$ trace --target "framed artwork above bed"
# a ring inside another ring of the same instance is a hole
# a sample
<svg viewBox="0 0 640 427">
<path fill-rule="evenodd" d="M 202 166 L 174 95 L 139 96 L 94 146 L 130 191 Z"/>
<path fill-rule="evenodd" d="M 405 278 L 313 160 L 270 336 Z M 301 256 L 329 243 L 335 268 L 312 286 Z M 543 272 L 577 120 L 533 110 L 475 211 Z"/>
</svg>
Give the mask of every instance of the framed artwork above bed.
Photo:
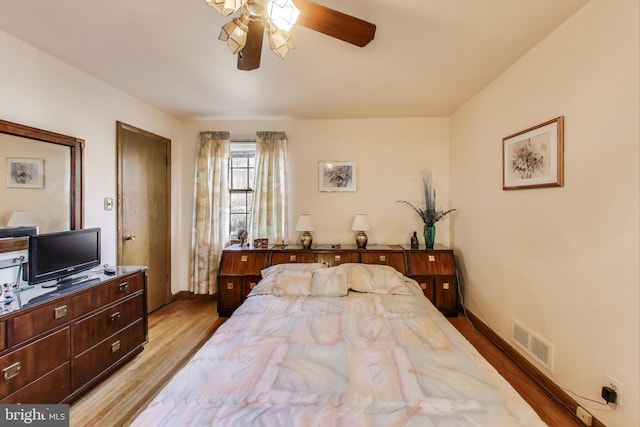
<svg viewBox="0 0 640 427">
<path fill-rule="evenodd" d="M 356 178 L 356 162 L 350 161 L 321 161 L 319 164 L 319 191 L 324 192 L 353 192 L 357 191 Z"/>
<path fill-rule="evenodd" d="M 564 117 L 560 116 L 554 119 L 503 138 L 503 190 L 507 190 L 548 187 L 563 187 L 563 138 L 564 130 L 563 121 Z"/>
</svg>

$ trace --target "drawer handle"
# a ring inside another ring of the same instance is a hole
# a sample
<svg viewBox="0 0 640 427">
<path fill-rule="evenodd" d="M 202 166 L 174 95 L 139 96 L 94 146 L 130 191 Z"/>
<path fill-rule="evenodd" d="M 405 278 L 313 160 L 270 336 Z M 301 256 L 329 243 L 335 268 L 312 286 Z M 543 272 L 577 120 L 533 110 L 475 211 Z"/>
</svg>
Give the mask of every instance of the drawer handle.
<svg viewBox="0 0 640 427">
<path fill-rule="evenodd" d="M 442 285 L 442 287 L 444 290 L 448 290 L 450 288 L 450 284 L 448 282 L 444 282 Z"/>
<path fill-rule="evenodd" d="M 120 345 L 120 340 L 118 340 L 111 344 L 111 352 L 113 353 L 117 352 L 120 348 L 121 344 Z"/>
<path fill-rule="evenodd" d="M 420 285 L 422 289 L 426 290 L 427 288 L 427 284 L 425 282 L 421 282 Z"/>
<path fill-rule="evenodd" d="M 68 313 L 68 309 L 67 305 L 63 305 L 54 309 L 54 317 L 55 319 L 59 319 L 66 316 Z"/>
<path fill-rule="evenodd" d="M 226 286 L 227 288 L 227 290 L 232 290 L 234 289 L 234 285 L 233 282 L 228 282 Z"/>
<path fill-rule="evenodd" d="M 110 317 L 111 322 L 115 322 L 121 319 L 121 313 L 119 312 L 115 312 L 117 313 L 113 313 Z"/>
<path fill-rule="evenodd" d="M 257 283 L 255 282 L 250 282 L 249 286 L 251 290 L 252 289 L 256 286 Z"/>
<path fill-rule="evenodd" d="M 334 258 L 335 261 L 339 262 L 341 259 L 341 255 L 335 255 Z"/>
<path fill-rule="evenodd" d="M 243 255 L 242 257 L 241 255 L 241 262 L 246 262 L 248 261 L 248 257 L 247 255 Z"/>
<path fill-rule="evenodd" d="M 290 255 L 290 260 L 291 262 L 295 262 L 297 258 L 297 255 L 293 254 L 295 255 Z"/>
<path fill-rule="evenodd" d="M 123 292 L 127 291 L 128 289 L 128 283 L 126 282 L 119 284 L 119 290 Z"/>
<path fill-rule="evenodd" d="M 428 261 L 431 262 L 435 262 L 435 256 L 433 255 L 429 255 L 428 257 Z"/>
<path fill-rule="evenodd" d="M 379 260 L 381 262 L 386 262 L 386 256 L 384 255 L 380 255 Z"/>
<path fill-rule="evenodd" d="M 21 364 L 20 362 L 16 362 L 11 365 L 3 369 L 4 378 L 5 380 L 9 380 L 15 377 L 20 373 L 21 369 Z"/>
</svg>

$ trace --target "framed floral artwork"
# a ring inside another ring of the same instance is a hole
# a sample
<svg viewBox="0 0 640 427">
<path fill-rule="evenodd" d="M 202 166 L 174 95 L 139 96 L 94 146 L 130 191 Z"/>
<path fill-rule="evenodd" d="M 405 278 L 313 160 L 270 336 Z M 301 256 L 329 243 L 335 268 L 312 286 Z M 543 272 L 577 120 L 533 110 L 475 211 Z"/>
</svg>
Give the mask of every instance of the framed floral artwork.
<svg viewBox="0 0 640 427">
<path fill-rule="evenodd" d="M 552 187 L 562 187 L 564 183 L 563 156 L 563 147 L 564 117 L 560 116 L 554 119 L 509 136 L 503 139 L 503 190 L 507 190 Z"/>
<path fill-rule="evenodd" d="M 44 188 L 44 159 L 28 158 L 7 158 L 7 168 L 6 183 L 7 187 L 16 188 L 32 188 L 39 189 Z"/>
<path fill-rule="evenodd" d="M 356 192 L 356 163 L 351 161 L 321 161 L 319 164 L 319 191 L 326 192 Z"/>
</svg>

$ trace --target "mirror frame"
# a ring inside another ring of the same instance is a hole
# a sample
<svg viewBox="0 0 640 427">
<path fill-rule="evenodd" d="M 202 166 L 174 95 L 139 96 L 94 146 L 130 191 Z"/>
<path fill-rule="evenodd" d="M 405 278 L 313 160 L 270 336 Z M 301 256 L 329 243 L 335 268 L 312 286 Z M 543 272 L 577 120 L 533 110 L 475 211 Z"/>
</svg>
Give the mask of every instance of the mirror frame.
<svg viewBox="0 0 640 427">
<path fill-rule="evenodd" d="M 84 198 L 83 175 L 84 167 L 83 162 L 84 140 L 79 138 L 73 137 L 3 120 L 0 120 L 0 133 L 8 134 L 30 139 L 66 146 L 70 147 L 70 163 L 71 167 L 70 176 L 70 229 L 78 229 L 83 227 L 84 207 Z M 22 245 L 20 242 L 27 239 L 0 239 L 0 253 L 9 250 L 19 250 Z"/>
</svg>

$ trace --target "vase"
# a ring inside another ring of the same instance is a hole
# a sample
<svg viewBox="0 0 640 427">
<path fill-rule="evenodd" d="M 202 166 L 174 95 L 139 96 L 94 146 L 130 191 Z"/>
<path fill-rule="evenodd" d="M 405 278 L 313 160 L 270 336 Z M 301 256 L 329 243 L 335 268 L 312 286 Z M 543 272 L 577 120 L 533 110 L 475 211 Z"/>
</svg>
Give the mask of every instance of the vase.
<svg viewBox="0 0 640 427">
<path fill-rule="evenodd" d="M 425 245 L 427 250 L 430 250 L 434 248 L 435 236 L 436 230 L 435 225 L 432 225 L 426 224 L 425 223 L 423 232 L 424 232 Z"/>
</svg>

